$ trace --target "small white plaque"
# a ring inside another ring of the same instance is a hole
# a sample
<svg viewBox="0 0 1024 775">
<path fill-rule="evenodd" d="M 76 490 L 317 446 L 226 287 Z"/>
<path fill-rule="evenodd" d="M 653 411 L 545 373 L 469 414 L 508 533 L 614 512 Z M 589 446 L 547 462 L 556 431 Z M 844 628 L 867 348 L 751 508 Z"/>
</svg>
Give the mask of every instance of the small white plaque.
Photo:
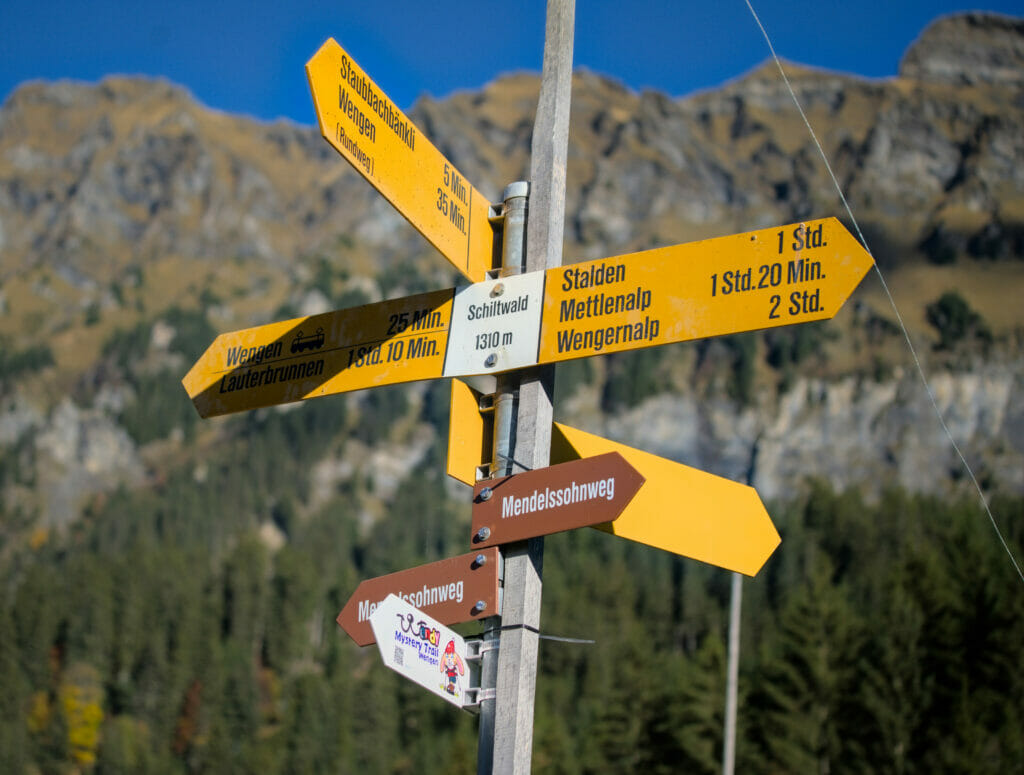
<svg viewBox="0 0 1024 775">
<path fill-rule="evenodd" d="M 394 594 L 389 594 L 370 616 L 370 621 L 381 656 L 386 666 L 458 707 L 466 705 L 466 689 L 478 685 L 476 664 L 467 659 L 468 651 L 466 642 L 462 637 Z"/>
<path fill-rule="evenodd" d="M 457 289 L 454 298 L 447 353 L 443 376 L 463 376 L 502 372 L 536 365 L 538 351 L 545 275 L 543 271 L 490 280 Z"/>
</svg>

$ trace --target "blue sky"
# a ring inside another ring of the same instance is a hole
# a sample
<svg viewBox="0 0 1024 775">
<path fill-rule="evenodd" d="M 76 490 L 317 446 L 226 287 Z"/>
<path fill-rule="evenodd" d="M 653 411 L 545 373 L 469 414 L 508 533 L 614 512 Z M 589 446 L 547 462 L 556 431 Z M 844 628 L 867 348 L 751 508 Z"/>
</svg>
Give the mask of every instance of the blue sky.
<svg viewBox="0 0 1024 775">
<path fill-rule="evenodd" d="M 400 107 L 407 108 L 424 92 L 440 98 L 458 89 L 476 89 L 505 71 L 541 69 L 544 17 L 544 0 L 503 3 L 469 0 L 351 2 L 314 0 L 229 2 L 180 0 L 158 2 L 5 0 L 0 14 L 0 94 L 4 99 L 22 80 L 70 78 L 95 82 L 109 73 L 159 75 L 188 88 L 201 102 L 213 108 L 268 119 L 284 116 L 306 125 L 316 123 L 302 66 L 326 38 L 334 37 Z M 751 69 L 770 55 L 743 0 L 576 0 L 575 64 L 613 77 L 636 89 L 651 87 L 678 96 L 716 86 Z M 939 15 L 978 7 L 944 0 L 916 1 L 752 0 L 781 57 L 802 63 L 871 77 L 894 76 L 902 53 L 929 21 Z M 987 0 L 984 9 L 1024 16 L 1024 1 Z"/>
</svg>

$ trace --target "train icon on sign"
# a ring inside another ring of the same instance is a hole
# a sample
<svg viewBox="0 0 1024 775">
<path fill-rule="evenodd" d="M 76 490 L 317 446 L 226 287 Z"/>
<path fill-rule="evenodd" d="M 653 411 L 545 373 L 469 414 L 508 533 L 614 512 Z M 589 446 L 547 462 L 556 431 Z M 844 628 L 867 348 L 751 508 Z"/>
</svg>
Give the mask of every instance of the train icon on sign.
<svg viewBox="0 0 1024 775">
<path fill-rule="evenodd" d="M 304 336 L 302 330 L 298 331 L 291 344 L 290 349 L 292 353 L 299 353 L 308 350 L 313 350 L 320 349 L 324 343 L 324 336 L 322 328 L 317 328 L 316 333 L 308 336 Z"/>
</svg>

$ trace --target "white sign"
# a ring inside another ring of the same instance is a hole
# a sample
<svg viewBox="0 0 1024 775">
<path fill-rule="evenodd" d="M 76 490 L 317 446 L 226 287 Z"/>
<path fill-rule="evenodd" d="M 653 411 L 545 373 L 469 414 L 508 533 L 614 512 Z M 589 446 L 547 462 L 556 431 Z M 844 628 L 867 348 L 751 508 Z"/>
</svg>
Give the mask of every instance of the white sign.
<svg viewBox="0 0 1024 775">
<path fill-rule="evenodd" d="M 444 376 L 496 373 L 536 365 L 540 332 L 545 272 L 534 272 L 477 283 L 457 289 L 454 298 Z"/>
<path fill-rule="evenodd" d="M 476 664 L 467 659 L 468 649 L 464 638 L 394 594 L 389 594 L 370 616 L 371 627 L 385 665 L 458 707 L 466 705 L 467 688 L 478 686 Z"/>
</svg>

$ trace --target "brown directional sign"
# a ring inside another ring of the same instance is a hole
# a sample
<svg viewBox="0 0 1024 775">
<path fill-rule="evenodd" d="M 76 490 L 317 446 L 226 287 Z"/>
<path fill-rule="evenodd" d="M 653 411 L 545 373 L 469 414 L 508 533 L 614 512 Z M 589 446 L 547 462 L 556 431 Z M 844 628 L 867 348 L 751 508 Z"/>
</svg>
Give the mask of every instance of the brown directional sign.
<svg viewBox="0 0 1024 775">
<path fill-rule="evenodd" d="M 496 548 L 481 550 L 364 581 L 359 585 L 335 620 L 360 647 L 375 643 L 370 616 L 389 594 L 394 594 L 446 625 L 492 616 L 498 614 L 498 552 Z"/>
<path fill-rule="evenodd" d="M 611 522 L 619 516 L 646 481 L 618 452 L 611 452 L 519 474 L 478 483 L 475 487 L 472 513 L 473 545 L 482 547 L 499 545 L 577 528 Z"/>
</svg>

